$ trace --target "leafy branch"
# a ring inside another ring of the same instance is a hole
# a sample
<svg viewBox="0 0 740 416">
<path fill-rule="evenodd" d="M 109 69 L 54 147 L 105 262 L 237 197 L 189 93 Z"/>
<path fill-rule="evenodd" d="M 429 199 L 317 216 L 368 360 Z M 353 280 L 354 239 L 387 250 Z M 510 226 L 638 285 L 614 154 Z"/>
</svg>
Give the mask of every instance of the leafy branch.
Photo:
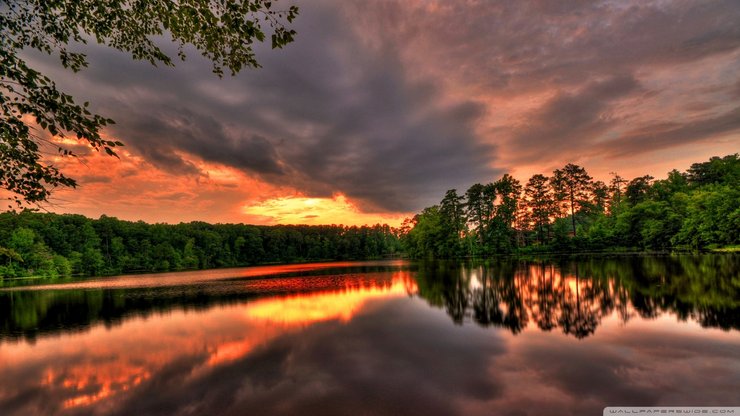
<svg viewBox="0 0 740 416">
<path fill-rule="evenodd" d="M 73 43 L 84 44 L 90 39 L 115 49 L 130 53 L 133 59 L 146 61 L 154 65 L 174 66 L 173 60 L 156 43 L 167 36 L 178 46 L 177 58 L 186 59 L 185 47 L 191 45 L 213 64 L 213 72 L 221 78 L 227 69 L 233 75 L 245 68 L 260 68 L 253 49 L 254 43 L 266 41 L 266 31 L 271 35 L 271 48 L 281 48 L 294 40 L 296 32 L 285 25 L 292 23 L 299 13 L 295 5 L 283 10 L 274 10 L 272 1 L 258 0 L 28 0 L 5 0 L 0 3 L 0 187 L 11 192 L 17 205 L 45 202 L 55 187 L 76 187 L 76 181 L 66 176 L 44 158 L 39 148 L 39 142 L 51 142 L 41 138 L 46 134 L 59 138 L 72 137 L 112 156 L 116 156 L 115 148 L 124 145 L 118 141 L 104 139 L 101 130 L 115 121 L 89 111 L 89 102 L 79 105 L 72 96 L 59 90 L 52 79 L 27 65 L 21 54 L 24 49 L 34 49 L 50 55 L 57 55 L 63 67 L 77 72 L 89 65 L 85 54 L 69 50 L 68 46 Z M 61 156 L 75 156 L 58 141 L 54 143 Z M 45 134 L 34 134 L 33 129 L 41 129 Z"/>
</svg>

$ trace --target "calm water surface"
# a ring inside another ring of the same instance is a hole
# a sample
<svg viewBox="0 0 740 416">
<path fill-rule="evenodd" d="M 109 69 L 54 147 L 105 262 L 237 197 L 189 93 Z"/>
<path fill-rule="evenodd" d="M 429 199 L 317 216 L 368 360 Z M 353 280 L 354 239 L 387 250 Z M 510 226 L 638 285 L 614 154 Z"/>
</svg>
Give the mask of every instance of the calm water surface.
<svg viewBox="0 0 740 416">
<path fill-rule="evenodd" d="M 50 285 L 0 289 L 0 414 L 220 415 L 269 414 L 324 415 L 600 415 L 606 405 L 740 405 L 740 255 L 706 255 L 649 257 L 600 257 L 530 261 L 510 260 L 465 263 L 404 261 L 296 265 L 120 277 Z"/>
</svg>

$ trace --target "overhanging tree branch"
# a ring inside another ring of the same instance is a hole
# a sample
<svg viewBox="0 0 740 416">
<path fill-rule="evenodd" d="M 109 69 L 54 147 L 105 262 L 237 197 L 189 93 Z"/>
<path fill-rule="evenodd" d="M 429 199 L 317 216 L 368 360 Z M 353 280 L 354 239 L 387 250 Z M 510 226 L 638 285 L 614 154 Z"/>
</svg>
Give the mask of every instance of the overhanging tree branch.
<svg viewBox="0 0 740 416">
<path fill-rule="evenodd" d="M 262 0 L 1 0 L 0 5 L 0 187 L 13 193 L 16 204 L 46 202 L 53 189 L 60 186 L 75 187 L 76 182 L 45 161 L 39 149 L 40 134 L 33 134 L 32 129 L 36 127 L 55 137 L 72 137 L 112 156 L 121 142 L 103 138 L 100 131 L 114 120 L 89 112 L 88 103 L 78 105 L 73 97 L 59 90 L 53 80 L 27 65 L 20 53 L 25 49 L 35 49 L 44 53 L 57 56 L 64 67 L 76 72 L 87 66 L 86 55 L 71 51 L 66 48 L 72 42 L 84 44 L 91 38 L 102 44 L 131 54 L 132 58 L 169 66 L 173 66 L 173 59 L 161 50 L 155 39 L 168 36 L 178 47 L 177 58 L 186 59 L 184 49 L 189 44 L 213 64 L 213 72 L 220 78 L 226 69 L 233 75 L 243 69 L 260 67 L 253 50 L 254 42 L 263 42 L 270 33 L 272 48 L 281 48 L 294 40 L 295 31 L 285 26 L 297 17 L 298 8 L 292 5 L 283 10 L 273 9 L 273 1 Z M 57 151 L 64 156 L 74 155 L 60 144 Z"/>
</svg>

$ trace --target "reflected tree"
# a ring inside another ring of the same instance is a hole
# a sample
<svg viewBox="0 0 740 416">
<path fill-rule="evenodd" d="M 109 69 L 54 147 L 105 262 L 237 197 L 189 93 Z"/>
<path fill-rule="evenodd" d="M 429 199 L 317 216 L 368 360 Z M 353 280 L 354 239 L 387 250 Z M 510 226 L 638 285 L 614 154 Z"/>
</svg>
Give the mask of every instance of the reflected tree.
<svg viewBox="0 0 740 416">
<path fill-rule="evenodd" d="M 625 324 L 636 315 L 646 319 L 654 319 L 665 313 L 675 314 L 680 320 L 694 320 L 704 326 L 740 330 L 740 289 L 736 283 L 736 271 L 740 266 L 740 255 L 704 255 L 700 256 L 688 256 L 589 258 L 571 262 L 498 260 L 494 262 L 478 262 L 455 266 L 450 262 L 444 267 L 420 267 L 417 279 L 419 290 L 418 295 L 434 306 L 444 308 L 455 324 L 462 324 L 469 315 L 476 324 L 485 327 L 503 327 L 516 334 L 525 329 L 530 319 L 540 330 L 549 331 L 558 328 L 564 333 L 580 339 L 593 335 L 603 318 L 614 315 Z"/>
</svg>

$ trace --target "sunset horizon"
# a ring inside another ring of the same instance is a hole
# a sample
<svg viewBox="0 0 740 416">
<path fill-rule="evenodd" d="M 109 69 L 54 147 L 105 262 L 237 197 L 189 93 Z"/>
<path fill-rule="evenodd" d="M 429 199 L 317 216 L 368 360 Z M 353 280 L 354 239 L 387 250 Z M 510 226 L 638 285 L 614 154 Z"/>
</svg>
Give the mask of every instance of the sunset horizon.
<svg viewBox="0 0 740 416">
<path fill-rule="evenodd" d="M 398 227 L 406 220 L 413 218 L 424 206 L 415 211 L 391 213 L 375 212 L 364 212 L 343 194 L 335 194 L 330 197 L 307 197 L 301 194 L 280 195 L 249 205 L 235 205 L 233 210 L 211 214 L 193 214 L 187 211 L 175 214 L 163 212 L 149 201 L 137 203 L 107 200 L 99 197 L 107 192 L 103 187 L 110 182 L 100 182 L 99 188 L 94 193 L 95 197 L 87 201 L 89 205 L 80 204 L 80 194 L 84 195 L 86 190 L 84 183 L 75 188 L 57 190 L 50 200 L 40 208 L 44 212 L 83 215 L 90 218 L 98 218 L 102 216 L 113 217 L 126 221 L 143 221 L 149 223 L 163 223 L 170 224 L 200 222 L 263 225 L 320 225 L 367 226 L 378 224 L 386 224 L 393 227 Z M 656 180 L 666 179 L 669 172 L 675 169 L 681 172 L 687 171 L 692 164 L 704 161 L 690 159 L 682 165 L 669 168 L 662 174 L 653 174 L 648 171 L 636 172 L 632 175 L 625 175 L 610 168 L 601 169 L 610 173 L 600 176 L 594 175 L 588 166 L 583 166 L 593 179 L 607 183 L 617 174 L 628 180 L 647 175 L 651 176 Z M 447 189 L 440 189 L 437 201 L 432 201 L 431 205 L 438 204 Z M 526 183 L 529 176 L 512 175 L 522 183 Z M 481 182 L 485 183 L 492 182 L 501 178 L 503 174 Z M 531 175 L 540 173 L 549 176 L 553 171 L 535 172 Z M 455 189 L 459 192 L 465 192 L 467 186 L 463 186 Z M 722 153 L 705 158 L 727 156 Z M 95 155 L 105 160 L 110 158 L 104 155 Z M 148 208 L 147 213 L 142 213 L 142 208 Z M 92 186 L 98 185 L 93 178 Z"/>
</svg>

